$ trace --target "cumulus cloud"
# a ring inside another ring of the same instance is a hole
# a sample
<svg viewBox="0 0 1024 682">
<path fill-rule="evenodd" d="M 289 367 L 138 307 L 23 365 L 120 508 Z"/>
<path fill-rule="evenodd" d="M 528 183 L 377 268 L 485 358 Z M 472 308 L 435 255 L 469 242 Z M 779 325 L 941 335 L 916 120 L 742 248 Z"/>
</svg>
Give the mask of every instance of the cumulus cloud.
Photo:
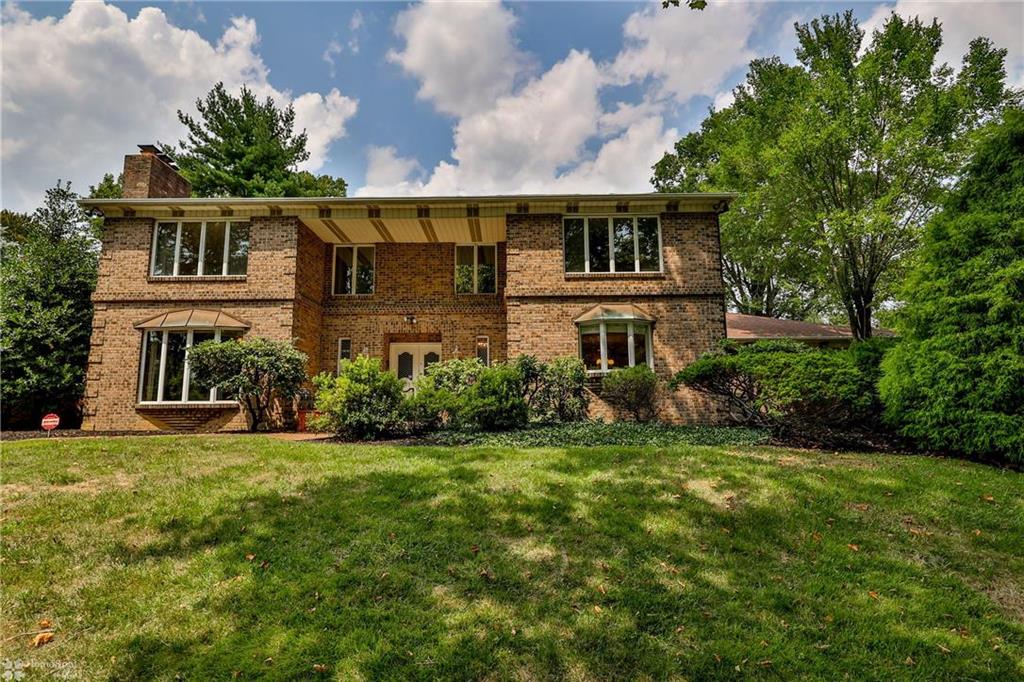
<svg viewBox="0 0 1024 682">
<path fill-rule="evenodd" d="M 395 24 L 395 32 L 405 43 L 404 49 L 390 51 L 387 59 L 401 66 L 403 70 L 420 81 L 418 97 L 431 102 L 441 112 L 455 116 L 464 116 L 486 109 L 499 97 L 509 94 L 528 62 L 526 56 L 517 49 L 512 33 L 516 23 L 515 15 L 494 0 L 480 2 L 449 3 L 429 2 L 414 6 L 398 15 Z"/>
<path fill-rule="evenodd" d="M 429 172 L 397 176 L 393 183 L 370 182 L 374 194 L 542 193 L 555 191 L 630 192 L 650 190 L 651 167 L 678 137 L 678 130 L 666 127 L 665 116 L 677 104 L 698 95 L 715 96 L 732 72 L 753 57 L 746 44 L 760 9 L 730 5 L 718 7 L 716 13 L 664 12 L 648 6 L 632 14 L 623 27 L 625 47 L 609 63 L 597 63 L 588 52 L 573 50 L 544 73 L 533 74 L 529 59 L 518 52 L 513 35 L 516 20 L 509 8 L 493 3 L 442 7 L 428 2 L 405 11 L 396 20 L 396 32 L 406 42 L 403 50 L 390 56 L 420 82 L 419 96 L 432 102 L 438 111 L 455 116 L 451 159 L 441 161 Z M 641 101 L 602 105 L 601 93 L 611 86 L 638 84 L 645 90 Z"/>
<path fill-rule="evenodd" d="M 377 196 L 395 194 L 414 194 L 422 192 L 423 185 L 420 179 L 424 170 L 416 159 L 399 156 L 395 146 L 371 146 L 367 153 L 366 184 L 355 193 L 356 196 Z"/>
<path fill-rule="evenodd" d="M 119 172 L 124 154 L 134 151 L 136 143 L 159 141 L 172 142 L 183 136 L 175 111 L 192 110 L 195 101 L 220 80 L 232 91 L 245 84 L 260 96 L 270 96 L 279 104 L 295 104 L 297 127 L 307 129 L 311 157 L 303 168 L 317 171 L 327 159 L 331 143 L 345 135 L 345 124 L 356 112 L 358 102 L 334 89 L 327 93 L 307 93 L 296 97 L 271 85 L 268 69 L 258 53 L 259 35 L 254 20 L 235 17 L 216 43 L 208 42 L 197 33 L 174 26 L 160 9 L 145 6 L 132 18 L 115 6 L 92 2 L 74 2 L 63 16 L 36 19 L 10 3 L 4 7 L 2 31 L 3 82 L 3 205 L 22 211 L 36 206 L 44 189 L 59 178 L 72 180 L 76 189 L 83 192 L 106 172 Z"/>
<path fill-rule="evenodd" d="M 935 0 L 899 0 L 894 4 L 880 5 L 863 25 L 867 33 L 866 40 L 870 40 L 871 31 L 879 29 L 892 12 L 908 18 L 918 16 L 922 21 L 929 22 L 936 17 L 943 26 L 943 42 L 938 55 L 938 61 L 947 63 L 958 69 L 972 39 L 982 36 L 989 37 L 997 47 L 1004 48 L 1008 51 L 1006 60 L 1007 80 L 1013 86 L 1024 87 L 1024 4 L 1018 1 L 1010 2 L 943 2 Z"/>
</svg>

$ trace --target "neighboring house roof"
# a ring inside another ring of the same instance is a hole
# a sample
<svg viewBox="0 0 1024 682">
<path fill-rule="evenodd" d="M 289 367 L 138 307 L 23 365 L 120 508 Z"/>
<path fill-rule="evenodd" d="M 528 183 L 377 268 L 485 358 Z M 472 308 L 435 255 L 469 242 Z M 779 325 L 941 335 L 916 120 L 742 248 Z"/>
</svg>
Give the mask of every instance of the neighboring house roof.
<svg viewBox="0 0 1024 682">
<path fill-rule="evenodd" d="M 741 341 L 752 341 L 770 339 L 790 339 L 802 341 L 818 341 L 851 340 L 853 336 L 849 327 L 813 323 L 801 321 L 780 319 L 735 313 L 726 313 L 727 336 L 730 340 Z M 879 328 L 874 330 L 874 335 L 889 337 L 896 336 L 891 330 Z"/>
</svg>

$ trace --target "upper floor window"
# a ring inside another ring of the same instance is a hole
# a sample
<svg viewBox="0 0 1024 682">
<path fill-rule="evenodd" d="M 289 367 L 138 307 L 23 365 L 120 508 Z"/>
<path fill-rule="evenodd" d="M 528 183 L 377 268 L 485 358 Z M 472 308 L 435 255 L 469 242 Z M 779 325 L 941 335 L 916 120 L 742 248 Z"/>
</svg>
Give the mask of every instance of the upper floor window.
<svg viewBox="0 0 1024 682">
<path fill-rule="evenodd" d="M 180 221 L 172 222 L 160 221 L 155 224 L 151 262 L 151 276 L 218 276 L 246 274 L 250 241 L 249 223 L 245 222 L 223 221 Z"/>
<path fill-rule="evenodd" d="M 224 341 L 241 338 L 243 331 L 236 329 L 184 329 L 174 330 L 151 329 L 144 330 L 139 398 L 141 402 L 210 402 L 227 398 L 219 388 L 204 388 L 191 376 L 186 349 L 205 341 Z"/>
<path fill-rule="evenodd" d="M 375 247 L 371 245 L 337 245 L 334 254 L 333 291 L 334 295 L 370 294 L 374 293 L 374 275 Z"/>
<path fill-rule="evenodd" d="M 568 217 L 564 219 L 564 257 L 565 273 L 629 273 L 658 272 L 662 271 L 660 222 L 657 217 L 637 217 L 602 216 L 598 217 Z"/>
<path fill-rule="evenodd" d="M 456 293 L 495 293 L 497 274 L 496 245 L 456 245 L 455 283 Z"/>
</svg>

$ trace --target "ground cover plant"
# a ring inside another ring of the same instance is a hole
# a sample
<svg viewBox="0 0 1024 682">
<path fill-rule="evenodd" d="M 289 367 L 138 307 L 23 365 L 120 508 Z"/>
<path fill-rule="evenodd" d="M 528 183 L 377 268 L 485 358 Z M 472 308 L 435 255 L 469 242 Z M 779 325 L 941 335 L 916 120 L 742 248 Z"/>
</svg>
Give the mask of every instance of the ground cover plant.
<svg viewBox="0 0 1024 682">
<path fill-rule="evenodd" d="M 737 679 L 1019 679 L 1024 673 L 1024 511 L 1020 474 L 965 461 L 913 456 L 833 454 L 755 446 L 599 448 L 400 447 L 287 442 L 257 435 L 24 441 L 3 446 L 0 658 L 28 662 L 33 673 L 67 665 L 82 679 L 439 679 Z M 31 642 L 43 619 L 52 627 L 53 641 L 34 649 Z"/>
</svg>

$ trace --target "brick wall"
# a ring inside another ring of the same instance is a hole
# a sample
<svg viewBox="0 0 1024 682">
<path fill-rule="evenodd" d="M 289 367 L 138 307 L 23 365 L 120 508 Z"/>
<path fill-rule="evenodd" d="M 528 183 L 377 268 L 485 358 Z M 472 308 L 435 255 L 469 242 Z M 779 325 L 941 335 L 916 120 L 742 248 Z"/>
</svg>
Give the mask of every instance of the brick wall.
<svg viewBox="0 0 1024 682">
<path fill-rule="evenodd" d="M 154 155 L 150 154 L 126 155 L 124 163 L 122 182 L 124 198 L 183 198 L 191 196 L 191 184 L 171 167 Z"/>
<path fill-rule="evenodd" d="M 321 370 L 333 371 L 336 367 L 338 338 L 351 338 L 353 354 L 365 353 L 389 363 L 389 343 L 441 337 L 443 359 L 475 356 L 475 340 L 478 335 L 489 336 L 492 362 L 506 358 L 504 290 L 506 279 L 506 252 L 504 243 L 498 244 L 497 253 L 498 273 L 496 294 L 456 294 L 454 290 L 455 245 L 451 243 L 377 243 L 375 259 L 375 289 L 372 295 L 334 296 L 332 292 L 333 249 L 328 246 L 324 269 L 324 305 L 322 335 Z M 416 324 L 405 321 L 406 315 L 415 315 Z"/>
<path fill-rule="evenodd" d="M 713 348 L 725 335 L 724 296 L 719 257 L 720 249 L 717 214 L 666 213 L 661 215 L 663 273 L 658 275 L 620 273 L 616 274 L 569 275 L 564 272 L 562 244 L 562 215 L 555 214 L 508 216 L 508 273 L 507 306 L 509 356 L 532 354 L 548 361 L 561 356 L 578 356 L 578 329 L 572 321 L 598 303 L 635 303 L 657 319 L 653 333 L 654 369 L 664 382 L 706 350 Z M 676 422 L 705 423 L 717 420 L 717 407 L 701 396 L 685 389 L 662 396 L 659 407 L 662 418 Z M 592 403 L 592 416 L 611 418 L 614 411 L 595 394 Z"/>
</svg>

